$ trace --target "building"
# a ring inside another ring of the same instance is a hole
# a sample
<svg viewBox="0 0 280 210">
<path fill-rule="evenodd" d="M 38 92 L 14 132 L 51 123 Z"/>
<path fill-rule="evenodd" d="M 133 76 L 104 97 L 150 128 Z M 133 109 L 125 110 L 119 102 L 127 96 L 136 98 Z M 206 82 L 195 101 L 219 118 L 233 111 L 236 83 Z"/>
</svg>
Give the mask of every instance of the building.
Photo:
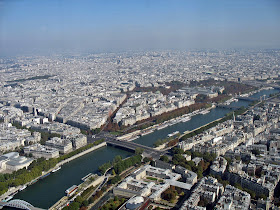
<svg viewBox="0 0 280 210">
<path fill-rule="evenodd" d="M 46 141 L 46 146 L 53 147 L 51 148 L 56 148 L 60 153 L 64 154 L 72 151 L 72 142 L 70 140 L 58 138 L 59 137 L 55 137 L 50 140 Z"/>
<path fill-rule="evenodd" d="M 227 185 L 224 192 L 218 201 L 215 207 L 216 209 L 223 210 L 233 209 L 240 210 L 244 210 L 249 209 L 251 197 L 249 193 L 245 192 L 234 187 L 230 185 Z"/>
<path fill-rule="evenodd" d="M 171 186 L 174 186 L 189 190 L 193 185 L 189 184 L 177 181 L 177 180 L 181 178 L 181 174 L 174 173 L 168 169 L 163 169 L 147 165 L 135 171 L 131 176 L 128 177 L 121 183 L 116 187 L 113 190 L 114 195 L 117 195 L 127 197 L 137 196 L 148 197 L 153 201 L 157 201 L 161 199 L 161 194 Z"/>
<path fill-rule="evenodd" d="M 218 175 L 222 176 L 226 169 L 227 164 L 227 160 L 225 158 L 221 157 L 217 157 L 215 161 L 213 161 L 212 165 L 210 167 L 210 173 L 214 175 Z"/>
<path fill-rule="evenodd" d="M 193 172 L 188 170 L 185 168 L 180 166 L 176 166 L 175 171 L 176 172 L 182 175 L 182 177 L 186 179 L 186 183 L 188 183 L 194 185 L 197 181 L 197 174 Z"/>
<path fill-rule="evenodd" d="M 19 156 L 19 153 L 15 152 L 11 152 L 0 156 L 0 172 L 7 171 L 15 171 L 19 170 L 23 168 L 27 168 L 33 161 L 35 159 L 31 158 L 28 158 L 24 156 Z"/>
<path fill-rule="evenodd" d="M 40 158 L 42 157 L 46 159 L 54 158 L 58 158 L 59 156 L 59 151 L 57 149 L 53 148 L 38 144 L 35 144 L 30 146 L 24 147 L 24 153 L 27 154 L 32 154 L 32 156 L 36 158 Z"/>
<path fill-rule="evenodd" d="M 71 141 L 72 143 L 73 148 L 77 149 L 82 147 L 86 145 L 87 145 L 87 138 L 86 136 L 82 134 L 77 134 L 79 135 L 75 135 L 67 137 L 67 139 Z"/>
</svg>

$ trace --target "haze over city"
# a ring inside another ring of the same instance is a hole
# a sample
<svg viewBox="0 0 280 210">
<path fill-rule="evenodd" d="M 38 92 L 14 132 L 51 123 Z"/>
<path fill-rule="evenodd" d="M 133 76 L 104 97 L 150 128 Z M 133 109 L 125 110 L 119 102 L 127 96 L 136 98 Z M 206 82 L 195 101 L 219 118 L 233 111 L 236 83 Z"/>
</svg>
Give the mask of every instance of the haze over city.
<svg viewBox="0 0 280 210">
<path fill-rule="evenodd" d="M 276 210 L 280 208 L 280 20 L 280 0 L 274 0 L 114 0 L 84 1 L 64 0 L 0 0 L 0 209 L 5 208 L 39 210 L 105 210 L 109 209 L 128 210 L 211 210 Z"/>
<path fill-rule="evenodd" d="M 47 1 L 25 0 L 21 1 L 15 0 L 0 0 L 0 55 L 8 55 L 29 53 L 72 52 L 81 52 L 155 49 L 176 49 L 185 50 L 189 49 L 224 48 L 279 48 L 280 36 L 280 2 L 276 0 L 247 0 L 225 1 L 221 0 L 205 1 L 199 0 L 195 1 L 191 0 L 184 1 L 180 0 L 172 1 L 165 0 L 157 1 L 150 0 L 136 1 L 122 0 L 90 1 L 86 0 L 81 2 L 71 0 Z"/>
</svg>

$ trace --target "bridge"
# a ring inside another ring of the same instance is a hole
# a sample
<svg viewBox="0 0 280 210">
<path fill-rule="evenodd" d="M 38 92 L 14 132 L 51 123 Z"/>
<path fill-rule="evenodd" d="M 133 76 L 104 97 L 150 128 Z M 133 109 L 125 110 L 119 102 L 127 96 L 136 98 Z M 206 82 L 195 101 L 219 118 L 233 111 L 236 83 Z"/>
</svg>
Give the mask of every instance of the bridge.
<svg viewBox="0 0 280 210">
<path fill-rule="evenodd" d="M 137 147 L 143 149 L 145 155 L 149 157 L 156 158 L 154 159 L 159 159 L 161 155 L 163 155 L 167 153 L 166 151 L 162 151 L 156 150 L 150 147 L 143 145 L 132 142 L 115 140 L 116 139 L 108 139 L 107 138 L 106 143 L 110 145 L 127 149 L 135 151 Z"/>
<path fill-rule="evenodd" d="M 251 101 L 257 101 L 258 99 L 259 98 L 247 97 L 238 97 L 236 98 L 240 100 Z"/>
<path fill-rule="evenodd" d="M 34 206 L 27 202 L 23 200 L 17 199 L 13 199 L 15 200 L 11 200 L 7 202 L 0 201 L 0 206 L 1 208 L 6 207 L 10 207 L 19 209 L 32 210 L 42 210 L 44 209 L 34 207 Z"/>
<path fill-rule="evenodd" d="M 241 108 L 237 106 L 227 105 L 220 104 L 215 107 L 230 109 L 235 110 Z"/>
</svg>

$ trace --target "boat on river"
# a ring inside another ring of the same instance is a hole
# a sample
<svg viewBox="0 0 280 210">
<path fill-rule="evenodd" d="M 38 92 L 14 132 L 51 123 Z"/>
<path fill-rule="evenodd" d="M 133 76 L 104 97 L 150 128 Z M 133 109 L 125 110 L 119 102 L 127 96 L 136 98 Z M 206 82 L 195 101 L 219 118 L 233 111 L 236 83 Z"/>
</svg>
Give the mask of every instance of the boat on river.
<svg viewBox="0 0 280 210">
<path fill-rule="evenodd" d="M 138 136 L 133 136 L 133 137 L 127 140 L 128 141 L 132 141 L 137 139 L 141 136 L 136 135 Z"/>
<path fill-rule="evenodd" d="M 186 122 L 192 119 L 190 118 L 192 117 L 187 116 L 187 117 L 182 118 L 181 122 L 182 120 L 182 122 Z"/>
<path fill-rule="evenodd" d="M 52 169 L 52 173 L 54 173 L 61 169 L 61 166 L 59 166 L 59 167 L 53 170 Z"/>
<path fill-rule="evenodd" d="M 22 190 L 26 189 L 27 185 L 23 185 L 19 190 L 20 191 L 24 191 Z"/>
<path fill-rule="evenodd" d="M 209 112 L 211 111 L 207 110 L 204 110 L 199 113 L 203 115 L 210 113 Z"/>
<path fill-rule="evenodd" d="M 7 202 L 11 200 L 12 198 L 13 200 L 13 196 L 9 196 L 7 197 L 3 200 L 1 201 L 3 202 Z"/>
<path fill-rule="evenodd" d="M 50 175 L 50 173 L 48 173 L 40 177 L 40 179 L 43 179 Z"/>
<path fill-rule="evenodd" d="M 142 136 L 147 135 L 153 132 L 153 129 L 151 129 L 143 131 L 140 135 Z"/>
<path fill-rule="evenodd" d="M 164 124 L 159 126 L 158 125 L 157 130 L 159 130 L 163 129 L 169 126 L 168 124 Z"/>
<path fill-rule="evenodd" d="M 66 194 L 69 198 L 71 196 L 77 191 L 78 187 L 77 185 L 74 185 L 72 186 L 65 191 Z"/>
<path fill-rule="evenodd" d="M 171 137 L 177 135 L 175 134 L 179 134 L 179 131 L 175 131 L 175 132 L 168 134 L 168 137 Z"/>
<path fill-rule="evenodd" d="M 29 185 L 31 185 L 37 182 L 39 180 L 37 179 L 33 180 Z"/>
</svg>

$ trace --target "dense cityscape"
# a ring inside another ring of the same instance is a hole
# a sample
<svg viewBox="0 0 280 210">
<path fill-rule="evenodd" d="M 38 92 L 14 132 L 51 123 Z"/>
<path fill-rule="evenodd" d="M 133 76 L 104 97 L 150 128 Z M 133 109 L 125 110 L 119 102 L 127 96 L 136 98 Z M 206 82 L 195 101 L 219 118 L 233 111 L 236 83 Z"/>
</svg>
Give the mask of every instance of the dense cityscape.
<svg viewBox="0 0 280 210">
<path fill-rule="evenodd" d="M 119 155 L 113 157 L 109 162 L 95 163 L 98 170 L 80 177 L 82 183 L 76 183 L 57 198 L 57 202 L 47 204 L 49 209 L 99 208 L 104 209 L 212 209 L 258 209 L 277 208 L 279 201 L 280 158 L 279 153 L 279 116 L 280 112 L 279 83 L 279 50 L 234 50 L 222 51 L 212 51 L 164 51 L 121 53 L 99 53 L 86 55 L 64 56 L 19 57 L 6 59 L 1 59 L 0 115 L 1 123 L 1 200 L 11 205 L 33 205 L 14 198 L 28 190 L 39 182 L 47 182 L 50 175 L 62 172 L 64 165 L 88 153 L 92 153 L 104 147 L 113 147 L 134 152 L 125 159 Z M 204 118 L 213 111 L 221 109 L 226 113 L 191 130 L 185 127 L 183 132 L 176 131 L 169 133 L 164 139 L 148 137 L 154 132 L 160 132 L 172 127 L 192 121 L 197 116 Z M 140 142 L 144 136 L 149 138 L 149 145 Z M 34 206 L 46 208 L 37 204 Z"/>
<path fill-rule="evenodd" d="M 162 0 L 158 1 L 144 0 L 85 0 L 81 1 L 69 0 L 50 1 L 26 0 L 0 0 L 0 209 L 51 210 L 274 210 L 280 210 L 280 0 L 213 0 L 209 1 L 195 0 Z"/>
</svg>

